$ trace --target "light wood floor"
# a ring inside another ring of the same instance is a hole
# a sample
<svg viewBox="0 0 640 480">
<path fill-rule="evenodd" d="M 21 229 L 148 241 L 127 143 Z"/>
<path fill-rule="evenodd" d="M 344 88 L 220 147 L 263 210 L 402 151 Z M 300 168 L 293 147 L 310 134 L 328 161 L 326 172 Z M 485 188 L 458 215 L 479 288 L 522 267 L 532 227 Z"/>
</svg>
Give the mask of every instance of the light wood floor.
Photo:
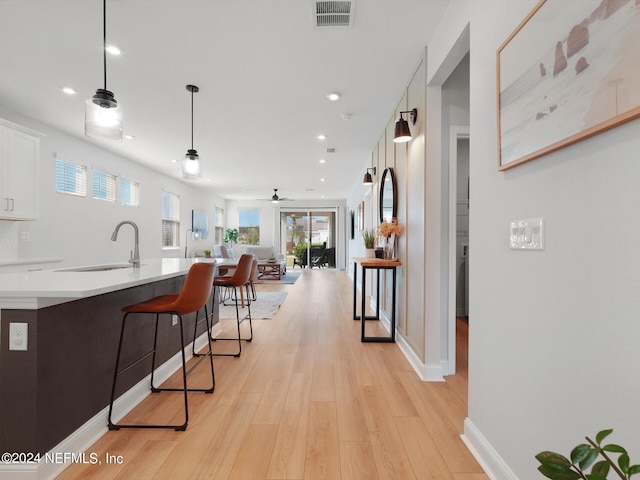
<svg viewBox="0 0 640 480">
<path fill-rule="evenodd" d="M 352 284 L 346 272 L 331 270 L 309 270 L 293 285 L 258 285 L 258 291 L 283 290 L 289 292 L 286 301 L 272 320 L 254 320 L 255 341 L 244 345 L 241 358 L 215 357 L 216 389 L 213 395 L 191 393 L 189 398 L 190 422 L 186 432 L 167 430 L 125 430 L 108 432 L 86 452 L 97 453 L 102 465 L 71 465 L 58 479 L 299 479 L 488 480 L 459 437 L 467 410 L 467 360 L 466 323 L 459 321 L 458 374 L 441 383 L 422 383 L 395 344 L 360 343 L 359 322 L 352 321 Z M 132 421 L 183 421 L 181 393 L 163 392 L 148 396 L 126 419 Z M 204 364 L 189 377 L 191 387 L 206 383 L 206 368 Z M 122 456 L 122 464 L 104 464 L 106 454 Z"/>
</svg>

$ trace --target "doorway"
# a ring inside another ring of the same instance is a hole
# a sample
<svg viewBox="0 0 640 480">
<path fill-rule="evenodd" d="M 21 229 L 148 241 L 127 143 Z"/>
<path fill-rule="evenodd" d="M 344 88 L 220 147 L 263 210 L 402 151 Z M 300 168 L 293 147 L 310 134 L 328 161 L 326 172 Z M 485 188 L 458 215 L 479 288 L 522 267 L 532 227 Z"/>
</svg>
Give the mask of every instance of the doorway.
<svg viewBox="0 0 640 480">
<path fill-rule="evenodd" d="M 469 220 L 470 202 L 469 127 L 452 126 L 450 130 L 449 189 L 449 249 L 448 324 L 448 374 L 456 374 L 456 355 L 457 325 L 458 319 L 464 322 L 468 322 L 469 286 Z"/>
<path fill-rule="evenodd" d="M 336 209 L 306 210 L 300 209 L 296 210 L 291 209 L 280 212 L 280 239 L 281 251 L 285 252 L 287 260 L 287 267 L 295 268 L 336 268 L 336 250 L 337 242 L 336 221 L 337 213 Z"/>
</svg>

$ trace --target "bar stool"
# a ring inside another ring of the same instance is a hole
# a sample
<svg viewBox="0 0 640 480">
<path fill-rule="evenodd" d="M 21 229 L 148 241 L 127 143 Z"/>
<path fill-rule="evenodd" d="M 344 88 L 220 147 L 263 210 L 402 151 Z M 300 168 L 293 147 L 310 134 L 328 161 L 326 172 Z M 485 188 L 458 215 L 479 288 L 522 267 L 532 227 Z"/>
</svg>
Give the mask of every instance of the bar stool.
<svg viewBox="0 0 640 480">
<path fill-rule="evenodd" d="M 255 258 L 254 254 L 243 254 L 240 258 L 232 276 L 218 276 L 213 279 L 213 288 L 223 288 L 232 289 L 233 293 L 231 299 L 235 302 L 237 325 L 237 337 L 229 338 L 210 338 L 214 341 L 222 341 L 229 340 L 238 342 L 238 353 L 213 353 L 214 356 L 227 356 L 240 357 L 242 348 L 242 341 L 251 342 L 253 337 L 251 313 L 250 308 L 251 299 L 248 286 L 253 263 Z M 250 331 L 250 338 L 241 338 L 240 326 L 243 321 L 248 318 L 249 319 Z M 241 318 L 240 313 L 240 305 L 244 305 L 244 298 L 242 294 L 242 288 L 245 288 L 247 295 L 247 307 L 248 313 Z M 217 295 L 213 294 L 214 300 Z M 239 289 L 240 295 L 237 294 Z"/>
<path fill-rule="evenodd" d="M 252 264 L 251 272 L 249 278 L 248 285 L 250 289 L 251 293 L 251 301 L 257 301 L 257 294 L 255 288 L 255 280 L 257 280 L 258 272 L 258 259 L 254 256 Z"/>
<path fill-rule="evenodd" d="M 196 312 L 196 323 L 199 310 L 204 306 L 205 316 L 208 333 L 210 328 L 206 303 L 210 295 L 215 271 L 215 263 L 197 263 L 192 265 L 187 275 L 181 291 L 178 295 L 164 295 L 136 304 L 122 308 L 124 313 L 114 373 L 108 416 L 108 430 L 118 430 L 122 428 L 170 428 L 179 431 L 185 431 L 188 423 L 188 399 L 187 392 L 195 391 L 209 393 L 213 393 L 215 386 L 215 379 L 210 336 L 207 332 L 209 350 L 198 362 L 187 371 L 186 367 L 183 322 L 183 315 Z M 113 407 L 117 378 L 121 374 L 150 356 L 152 355 L 151 377 L 150 384 L 152 393 L 163 391 L 179 391 L 184 392 L 185 421 L 182 425 L 132 424 L 113 424 L 112 419 Z M 161 314 L 167 314 L 168 319 L 173 315 L 178 316 L 180 331 L 180 338 L 182 361 L 183 388 L 158 388 L 154 386 L 154 376 L 159 320 Z M 131 314 L 155 314 L 155 325 L 153 349 L 123 369 L 119 370 L 126 322 Z M 187 375 L 197 367 L 207 356 L 210 362 L 212 384 L 211 388 L 201 389 L 187 388 Z"/>
</svg>

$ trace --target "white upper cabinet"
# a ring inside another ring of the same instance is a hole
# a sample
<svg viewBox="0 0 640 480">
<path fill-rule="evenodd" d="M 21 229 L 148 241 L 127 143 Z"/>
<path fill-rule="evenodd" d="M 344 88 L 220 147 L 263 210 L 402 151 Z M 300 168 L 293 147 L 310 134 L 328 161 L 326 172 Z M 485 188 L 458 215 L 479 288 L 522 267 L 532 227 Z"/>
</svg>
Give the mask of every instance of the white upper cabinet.
<svg viewBox="0 0 640 480">
<path fill-rule="evenodd" d="M 2 201 L 0 205 L 0 219 L 23 220 L 31 220 L 37 218 L 37 179 L 39 156 L 39 137 L 4 126 L 0 124 L 0 197 Z"/>
</svg>

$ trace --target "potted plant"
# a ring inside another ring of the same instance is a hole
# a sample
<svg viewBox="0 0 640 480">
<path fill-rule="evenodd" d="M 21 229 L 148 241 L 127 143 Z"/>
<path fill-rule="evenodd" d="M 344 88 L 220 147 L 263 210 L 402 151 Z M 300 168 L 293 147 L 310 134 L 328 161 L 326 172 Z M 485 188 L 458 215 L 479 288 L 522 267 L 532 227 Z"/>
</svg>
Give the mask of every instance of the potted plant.
<svg viewBox="0 0 640 480">
<path fill-rule="evenodd" d="M 239 238 L 239 233 L 237 229 L 235 228 L 228 228 L 225 230 L 224 241 L 225 243 L 229 243 L 230 244 L 230 248 L 233 248 L 233 242 L 237 243 Z"/>
<path fill-rule="evenodd" d="M 363 240 L 365 246 L 366 252 L 366 257 L 375 257 L 375 250 L 376 232 L 373 228 L 368 230 L 364 230 L 362 234 Z"/>
<path fill-rule="evenodd" d="M 203 252 L 205 256 L 205 257 L 210 258 L 211 256 L 211 250 L 207 249 L 206 248 Z"/>
<path fill-rule="evenodd" d="M 615 444 L 602 445 L 605 438 L 613 432 L 612 428 L 597 433 L 595 441 L 586 436 L 587 443 L 580 444 L 572 450 L 569 458 L 555 452 L 547 451 L 540 452 L 535 458 L 540 462 L 539 471 L 544 476 L 553 480 L 577 480 L 581 479 L 598 480 L 605 480 L 611 477 L 627 480 L 633 475 L 640 474 L 640 464 L 632 465 L 627 450 L 622 446 Z M 612 458 L 613 454 L 618 454 L 617 462 Z M 591 467 L 591 473 L 586 472 Z M 596 463 L 599 457 L 603 458 Z"/>
</svg>

